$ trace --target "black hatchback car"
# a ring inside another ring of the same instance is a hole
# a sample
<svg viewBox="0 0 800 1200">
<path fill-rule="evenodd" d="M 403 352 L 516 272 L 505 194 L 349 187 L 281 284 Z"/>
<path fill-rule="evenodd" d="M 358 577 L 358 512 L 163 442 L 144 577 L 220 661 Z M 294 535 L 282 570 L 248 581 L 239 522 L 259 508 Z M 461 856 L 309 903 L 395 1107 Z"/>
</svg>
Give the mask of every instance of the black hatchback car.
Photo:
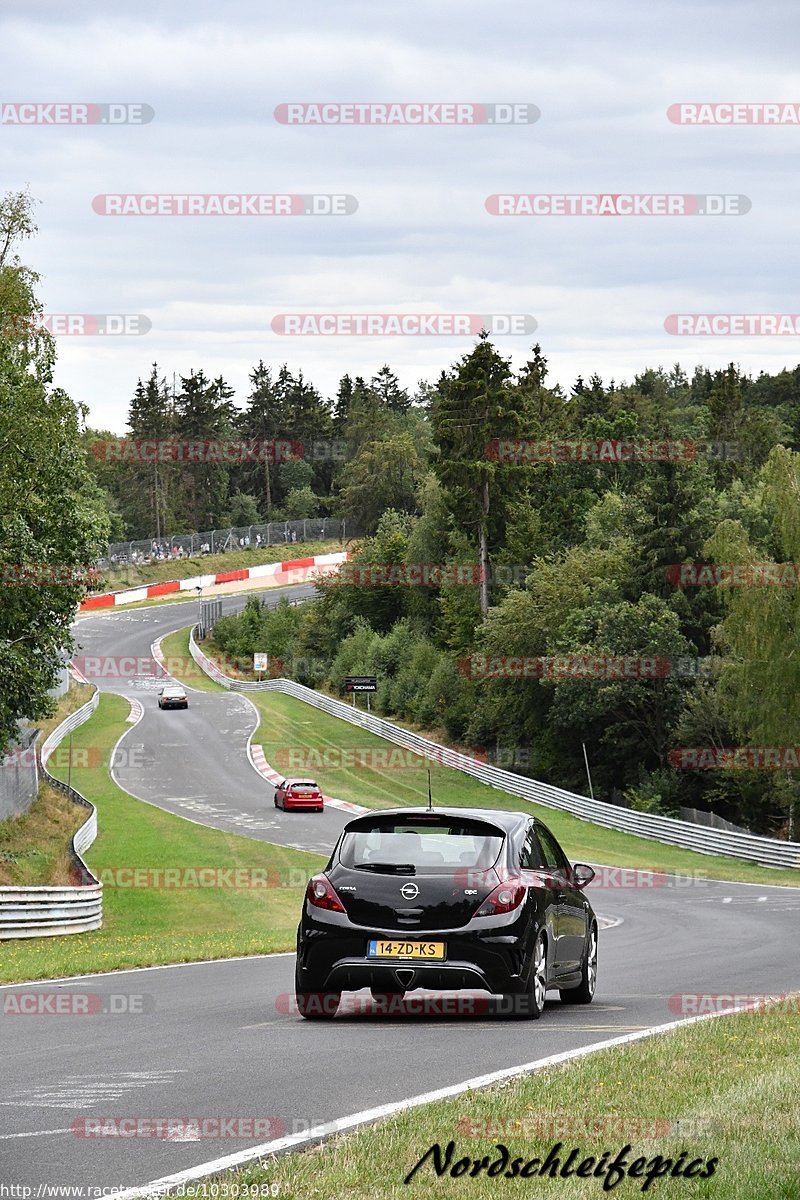
<svg viewBox="0 0 800 1200">
<path fill-rule="evenodd" d="M 376 1000 L 418 989 L 475 989 L 514 998 L 509 1010 L 537 1020 L 543 1010 L 546 990 L 558 989 L 562 1002 L 585 1004 L 593 999 L 597 968 L 598 921 L 583 891 L 595 872 L 586 864 L 571 865 L 546 825 L 524 813 L 462 808 L 415 809 L 405 808 L 363 815 L 347 823 L 324 871 L 309 880 L 298 932 L 295 989 L 299 1013 L 309 1019 L 331 1018 L 339 1008 L 342 991 L 370 987 Z"/>
</svg>

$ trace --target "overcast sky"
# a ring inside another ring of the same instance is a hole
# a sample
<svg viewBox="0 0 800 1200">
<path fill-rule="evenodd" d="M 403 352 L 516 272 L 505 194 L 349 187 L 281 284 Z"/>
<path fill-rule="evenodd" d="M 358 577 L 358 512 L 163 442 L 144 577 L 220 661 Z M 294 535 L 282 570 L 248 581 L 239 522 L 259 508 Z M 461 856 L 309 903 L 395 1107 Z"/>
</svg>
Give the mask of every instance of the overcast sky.
<svg viewBox="0 0 800 1200">
<path fill-rule="evenodd" d="M 243 404 L 249 371 L 258 359 L 302 369 L 329 396 L 344 371 L 368 377 L 388 361 L 406 386 L 434 377 L 472 345 L 471 337 L 287 337 L 271 332 L 271 320 L 279 313 L 528 313 L 539 323 L 535 336 L 500 336 L 494 340 L 518 366 L 536 338 L 551 362 L 551 378 L 568 387 L 579 374 L 628 379 L 647 366 L 741 363 L 747 371 L 776 370 L 800 361 L 797 337 L 675 337 L 663 330 L 668 313 L 798 313 L 797 170 L 800 126 L 686 127 L 667 120 L 668 105 L 684 101 L 793 101 L 800 104 L 797 3 L 686 2 L 545 5 L 526 0 L 490 5 L 451 0 L 272 4 L 266 0 L 157 0 L 128 5 L 52 0 L 3 0 L 0 12 L 0 101 L 139 102 L 156 111 L 145 126 L 0 126 L 0 192 L 28 185 L 38 201 L 39 236 L 22 253 L 42 275 L 41 296 L 47 313 L 141 313 L 153 323 L 140 337 L 59 337 L 58 383 L 90 407 L 91 424 L 122 432 L 132 388 L 154 360 L 168 377 L 200 368 L 227 377 Z M 542 111 L 537 123 L 508 126 L 294 126 L 276 122 L 273 109 L 286 101 L 527 102 Z M 484 199 L 495 192 L 744 194 L 753 204 L 743 217 L 495 217 L 486 212 Z M 339 217 L 105 217 L 92 211 L 97 193 L 344 193 L 358 197 L 358 212 Z"/>
</svg>

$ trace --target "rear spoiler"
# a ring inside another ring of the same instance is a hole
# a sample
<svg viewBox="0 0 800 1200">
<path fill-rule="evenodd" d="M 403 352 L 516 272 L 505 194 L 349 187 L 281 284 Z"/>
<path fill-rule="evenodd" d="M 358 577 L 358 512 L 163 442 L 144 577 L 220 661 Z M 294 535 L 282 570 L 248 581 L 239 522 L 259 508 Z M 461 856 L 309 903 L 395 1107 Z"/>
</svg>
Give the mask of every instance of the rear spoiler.
<svg viewBox="0 0 800 1200">
<path fill-rule="evenodd" d="M 472 816 L 459 817 L 449 812 L 445 813 L 435 810 L 417 813 L 411 812 L 407 814 L 396 813 L 389 814 L 378 811 L 355 818 L 346 825 L 343 832 L 364 832 L 390 824 L 394 826 L 406 824 L 415 826 L 430 824 L 463 826 L 474 832 L 484 831 L 488 834 L 505 838 L 508 831 L 486 819 Z"/>
</svg>

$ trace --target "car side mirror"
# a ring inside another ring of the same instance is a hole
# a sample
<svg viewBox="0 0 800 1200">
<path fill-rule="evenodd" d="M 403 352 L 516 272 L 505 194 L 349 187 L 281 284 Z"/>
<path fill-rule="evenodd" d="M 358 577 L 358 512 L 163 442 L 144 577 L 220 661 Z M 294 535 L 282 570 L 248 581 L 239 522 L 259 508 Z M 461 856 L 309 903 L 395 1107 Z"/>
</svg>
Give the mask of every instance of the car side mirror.
<svg viewBox="0 0 800 1200">
<path fill-rule="evenodd" d="M 592 867 L 587 864 L 577 863 L 572 867 L 570 875 L 572 885 L 576 888 L 580 890 L 586 887 L 594 878 L 596 873 Z"/>
</svg>

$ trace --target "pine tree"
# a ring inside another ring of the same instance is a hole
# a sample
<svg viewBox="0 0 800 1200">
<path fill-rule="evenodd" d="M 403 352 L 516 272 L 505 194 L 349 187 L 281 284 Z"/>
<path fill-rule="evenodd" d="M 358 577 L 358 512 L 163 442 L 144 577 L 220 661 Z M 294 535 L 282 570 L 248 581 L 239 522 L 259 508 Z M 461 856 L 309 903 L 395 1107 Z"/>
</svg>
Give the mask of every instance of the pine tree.
<svg viewBox="0 0 800 1200">
<path fill-rule="evenodd" d="M 300 371 L 297 376 L 287 378 L 286 397 L 288 416 L 293 439 L 300 443 L 303 457 L 314 469 L 312 488 L 316 494 L 327 493 L 330 488 L 334 467 L 330 451 L 330 442 L 333 426 L 330 405 Z"/>
<path fill-rule="evenodd" d="M 518 435 L 523 426 L 524 416 L 515 400 L 509 363 L 500 356 L 484 331 L 472 351 L 458 362 L 454 370 L 440 378 L 432 416 L 433 433 L 437 454 L 435 469 L 447 493 L 454 519 L 470 533 L 478 545 L 480 610 L 484 617 L 488 611 L 490 598 L 489 577 L 491 549 L 501 544 L 504 520 L 504 501 L 518 484 L 518 469 L 509 464 L 497 462 L 492 456 L 490 446 L 494 439 Z"/>
<path fill-rule="evenodd" d="M 349 374 L 345 374 L 339 382 L 333 415 L 333 425 L 335 433 L 341 435 L 346 424 L 352 402 L 354 386 Z"/>
<path fill-rule="evenodd" d="M 287 414 L 285 404 L 285 389 L 279 388 L 273 381 L 271 371 L 261 360 L 249 375 L 251 387 L 246 408 L 239 420 L 239 426 L 245 438 L 251 439 L 260 444 L 260 462 L 246 465 L 241 472 L 241 477 L 251 494 L 263 497 L 264 511 L 268 518 L 273 506 L 274 470 L 276 464 L 272 460 L 272 448 L 278 443 L 287 441 Z"/>
<path fill-rule="evenodd" d="M 221 377 L 210 382 L 201 370 L 181 379 L 181 389 L 175 400 L 176 436 L 182 443 L 202 441 L 218 442 L 232 437 L 236 412 L 231 402 L 232 391 Z M 227 505 L 229 465 L 213 458 L 206 459 L 201 456 L 201 460 L 184 463 L 182 470 L 184 516 L 189 528 L 199 531 L 217 526 L 223 517 Z"/>
<path fill-rule="evenodd" d="M 372 378 L 370 387 L 384 407 L 393 412 L 402 413 L 407 412 L 411 406 L 411 402 L 407 392 L 399 387 L 399 381 L 386 363 Z"/>
<path fill-rule="evenodd" d="M 362 377 L 357 376 L 354 381 L 348 410 L 348 414 L 343 433 L 347 444 L 348 458 L 352 460 L 366 443 L 373 443 L 387 433 L 393 421 L 387 408 L 383 406 L 377 393 L 367 385 Z"/>
<path fill-rule="evenodd" d="M 173 499 L 176 471 L 167 461 L 159 462 L 159 454 L 154 454 L 152 461 L 132 461 L 127 464 L 121 485 L 124 506 L 135 532 L 143 536 L 160 538 L 167 534 L 173 511 Z M 167 442 L 174 436 L 175 420 L 172 399 L 165 377 L 159 377 L 158 366 L 154 363 L 146 383 L 138 381 L 130 404 L 127 422 L 130 438 L 134 442 Z"/>
</svg>

